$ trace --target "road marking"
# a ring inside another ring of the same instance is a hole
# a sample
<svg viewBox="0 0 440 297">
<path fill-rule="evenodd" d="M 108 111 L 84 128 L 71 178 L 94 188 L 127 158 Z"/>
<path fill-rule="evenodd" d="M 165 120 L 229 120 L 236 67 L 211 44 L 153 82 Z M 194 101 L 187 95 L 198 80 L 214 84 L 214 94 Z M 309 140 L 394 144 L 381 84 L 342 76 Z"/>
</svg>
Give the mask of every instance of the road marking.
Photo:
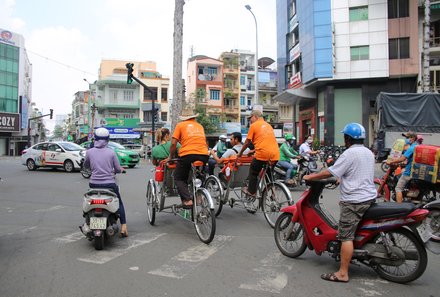
<svg viewBox="0 0 440 297">
<path fill-rule="evenodd" d="M 85 236 L 82 232 L 78 231 L 79 232 L 76 232 L 66 235 L 65 236 L 53 239 L 53 241 L 55 241 L 61 243 L 69 243 L 77 241 L 83 238 L 85 238 Z"/>
<path fill-rule="evenodd" d="M 245 289 L 257 291 L 261 291 L 273 293 L 280 293 L 288 283 L 288 275 L 285 270 L 291 270 L 293 266 L 284 264 L 286 261 L 282 254 L 277 251 L 267 254 L 266 258 L 262 259 L 258 268 L 253 269 L 253 272 L 248 275 L 252 276 L 248 283 L 243 283 L 239 286 L 241 289 Z"/>
<path fill-rule="evenodd" d="M 93 250 L 85 257 L 76 258 L 80 261 L 97 264 L 104 264 L 118 257 L 123 255 L 132 249 L 137 247 L 154 241 L 162 236 L 166 235 L 166 233 L 157 234 L 157 233 L 147 233 L 131 236 L 125 239 L 114 242 L 113 245 L 109 246 L 108 250 L 104 250 L 100 251 Z"/>
<path fill-rule="evenodd" d="M 217 252 L 220 248 L 224 247 L 227 243 L 231 241 L 233 237 L 229 236 L 219 235 L 220 236 L 215 236 L 214 240 L 209 244 L 211 245 L 202 244 L 192 247 L 180 253 L 172 258 L 166 263 L 159 268 L 155 270 L 147 272 L 150 274 L 173 278 L 181 279 L 190 273 L 204 261 Z"/>
<path fill-rule="evenodd" d="M 40 209 L 34 211 L 36 212 L 45 212 L 52 211 L 65 208 L 67 206 L 58 205 L 56 206 L 55 206 L 45 209 Z"/>
</svg>

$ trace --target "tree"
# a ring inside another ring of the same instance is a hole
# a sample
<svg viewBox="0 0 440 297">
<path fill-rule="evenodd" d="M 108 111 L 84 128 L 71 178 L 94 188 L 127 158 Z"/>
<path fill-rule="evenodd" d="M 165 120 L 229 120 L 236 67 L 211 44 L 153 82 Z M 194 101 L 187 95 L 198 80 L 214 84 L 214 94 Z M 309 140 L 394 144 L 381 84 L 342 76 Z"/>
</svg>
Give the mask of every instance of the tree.
<svg viewBox="0 0 440 297">
<path fill-rule="evenodd" d="M 185 0 L 175 0 L 174 25 L 174 30 L 173 41 L 174 45 L 173 62 L 173 100 L 171 114 L 171 127 L 173 131 L 176 125 L 177 125 L 178 117 L 181 114 L 183 97 L 182 69 L 182 61 L 183 27 L 183 7 L 185 3 Z"/>
<path fill-rule="evenodd" d="M 64 128 L 62 126 L 58 125 L 56 125 L 53 132 L 54 138 L 62 138 L 65 132 Z"/>
</svg>

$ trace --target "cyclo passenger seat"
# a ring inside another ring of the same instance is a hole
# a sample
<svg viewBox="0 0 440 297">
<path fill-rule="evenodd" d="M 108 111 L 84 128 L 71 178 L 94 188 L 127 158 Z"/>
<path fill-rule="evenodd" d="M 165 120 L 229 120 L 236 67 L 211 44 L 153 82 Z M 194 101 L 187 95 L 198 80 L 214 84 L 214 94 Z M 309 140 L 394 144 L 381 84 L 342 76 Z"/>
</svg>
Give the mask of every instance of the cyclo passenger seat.
<svg viewBox="0 0 440 297">
<path fill-rule="evenodd" d="M 417 208 L 417 206 L 410 202 L 397 203 L 383 202 L 378 203 L 371 204 L 371 207 L 367 210 L 363 216 L 363 219 L 380 219 L 391 218 L 397 216 L 404 216 L 409 214 Z"/>
</svg>

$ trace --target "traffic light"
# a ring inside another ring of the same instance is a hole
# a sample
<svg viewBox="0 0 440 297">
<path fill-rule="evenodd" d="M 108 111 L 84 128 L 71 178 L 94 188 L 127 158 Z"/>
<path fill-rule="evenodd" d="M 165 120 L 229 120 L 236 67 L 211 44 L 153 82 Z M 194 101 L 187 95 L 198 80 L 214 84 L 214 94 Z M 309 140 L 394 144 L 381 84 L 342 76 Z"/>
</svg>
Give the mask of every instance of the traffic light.
<svg viewBox="0 0 440 297">
<path fill-rule="evenodd" d="M 127 73 L 127 84 L 132 84 L 133 78 L 133 68 L 134 64 L 132 63 L 126 63 Z"/>
<path fill-rule="evenodd" d="M 159 118 L 159 108 L 155 108 L 153 111 L 153 118 L 154 122 L 158 122 Z"/>
<path fill-rule="evenodd" d="M 53 109 L 50 109 L 50 119 L 54 118 L 53 117 Z"/>
</svg>

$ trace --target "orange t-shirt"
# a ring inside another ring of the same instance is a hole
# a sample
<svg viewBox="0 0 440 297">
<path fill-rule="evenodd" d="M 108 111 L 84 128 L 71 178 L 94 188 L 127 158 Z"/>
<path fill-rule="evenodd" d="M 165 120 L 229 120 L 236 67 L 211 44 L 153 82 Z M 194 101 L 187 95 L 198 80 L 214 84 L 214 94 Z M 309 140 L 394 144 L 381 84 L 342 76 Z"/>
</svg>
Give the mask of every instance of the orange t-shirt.
<svg viewBox="0 0 440 297">
<path fill-rule="evenodd" d="M 176 139 L 180 142 L 181 146 L 178 153 L 180 157 L 187 155 L 192 154 L 208 155 L 208 148 L 205 134 L 203 126 L 196 122 L 194 118 L 189 120 L 183 121 L 177 124 L 172 137 Z"/>
<path fill-rule="evenodd" d="M 280 158 L 280 153 L 277 141 L 275 136 L 274 131 L 270 124 L 266 123 L 263 118 L 259 118 L 258 120 L 251 125 L 246 139 L 250 139 L 254 145 L 255 149 L 255 157 L 257 160 L 266 161 L 270 160 L 273 161 L 278 161 Z"/>
</svg>

